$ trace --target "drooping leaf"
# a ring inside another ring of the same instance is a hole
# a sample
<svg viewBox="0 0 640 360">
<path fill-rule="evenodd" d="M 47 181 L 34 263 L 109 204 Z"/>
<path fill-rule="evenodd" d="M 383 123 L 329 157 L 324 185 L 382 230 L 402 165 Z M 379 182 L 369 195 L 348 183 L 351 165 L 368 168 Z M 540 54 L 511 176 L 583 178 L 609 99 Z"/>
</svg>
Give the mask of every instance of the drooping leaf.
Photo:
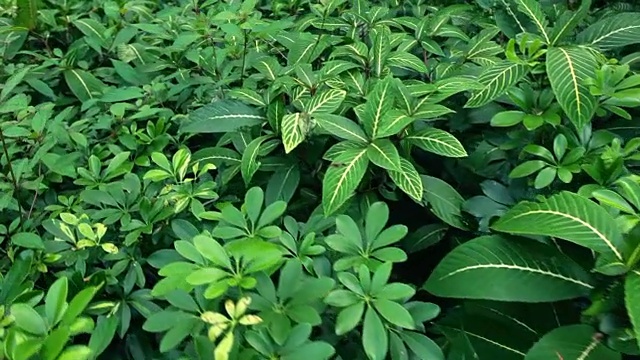
<svg viewBox="0 0 640 360">
<path fill-rule="evenodd" d="M 624 249 L 622 236 L 613 217 L 603 208 L 592 201 L 576 194 L 565 191 L 547 198 L 544 202 L 522 202 L 515 206 L 497 221 L 492 227 L 495 230 L 514 234 L 551 236 L 569 241 L 603 254 L 612 254 L 618 259 L 622 259 L 622 254 Z"/>
<path fill-rule="evenodd" d="M 622 355 L 608 348 L 603 342 L 602 337 L 597 335 L 596 330 L 590 326 L 581 324 L 579 325 L 570 325 L 557 328 L 544 335 L 526 354 L 525 360 L 573 359 L 586 360 L 620 360 Z"/>
<path fill-rule="evenodd" d="M 547 302 L 564 300 L 586 295 L 593 288 L 588 273 L 571 259 L 552 247 L 527 239 L 504 238 L 500 236 L 484 236 L 462 244 L 449 253 L 438 265 L 423 287 L 435 295 L 445 297 L 521 302 Z M 483 286 L 473 286 L 479 283 Z"/>
<path fill-rule="evenodd" d="M 403 139 L 419 147 L 424 150 L 443 156 L 452 157 L 466 157 L 467 153 L 461 143 L 451 134 L 443 130 L 435 128 L 426 128 L 415 133 L 408 135 Z"/>
<path fill-rule="evenodd" d="M 636 270 L 633 270 L 627 274 L 625 280 L 625 302 L 627 313 L 632 324 L 638 346 L 640 346 L 640 271 Z"/>
<path fill-rule="evenodd" d="M 557 99 L 567 116 L 577 129 L 581 130 L 585 124 L 589 123 L 594 114 L 596 106 L 596 100 L 591 93 L 589 88 L 586 84 L 587 80 L 595 75 L 595 70 L 597 67 L 597 62 L 592 53 L 585 49 L 577 48 L 559 48 L 555 47 L 548 50 L 546 63 L 547 71 L 552 88 Z"/>
<path fill-rule="evenodd" d="M 602 51 L 606 51 L 633 44 L 640 43 L 640 13 L 619 13 L 600 20 L 591 25 L 577 36 L 578 43 L 592 46 L 597 48 Z"/>
<path fill-rule="evenodd" d="M 462 221 L 461 209 L 465 199 L 450 185 L 446 182 L 438 178 L 429 176 L 421 175 L 424 191 L 424 197 L 429 203 L 431 209 L 435 215 L 446 223 L 457 228 L 465 230 L 469 227 Z"/>
<path fill-rule="evenodd" d="M 503 94 L 519 81 L 528 73 L 529 69 L 526 65 L 515 63 L 506 60 L 497 63 L 485 69 L 479 76 L 478 81 L 482 86 L 479 90 L 474 91 L 472 96 L 465 105 L 466 108 L 473 108 L 480 107 L 494 100 Z"/>
<path fill-rule="evenodd" d="M 259 125 L 266 121 L 266 117 L 261 114 L 255 109 L 237 100 L 220 100 L 213 103 L 205 105 L 189 114 L 188 121 L 182 122 L 180 127 L 179 132 L 184 133 L 220 133 L 233 132 L 245 127 L 249 127 Z"/>
</svg>

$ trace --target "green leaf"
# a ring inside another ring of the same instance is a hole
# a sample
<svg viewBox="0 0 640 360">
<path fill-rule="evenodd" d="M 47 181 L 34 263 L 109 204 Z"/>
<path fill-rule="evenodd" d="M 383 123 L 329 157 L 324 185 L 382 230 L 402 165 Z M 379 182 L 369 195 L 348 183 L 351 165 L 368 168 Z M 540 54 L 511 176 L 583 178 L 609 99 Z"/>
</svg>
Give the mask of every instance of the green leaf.
<svg viewBox="0 0 640 360">
<path fill-rule="evenodd" d="M 322 200 L 324 212 L 326 216 L 333 214 L 336 211 L 351 197 L 363 178 L 368 166 L 369 161 L 367 157 L 367 148 L 361 148 L 357 149 L 347 149 L 337 156 L 333 162 L 329 167 L 323 179 L 323 193 Z"/>
<path fill-rule="evenodd" d="M 584 324 L 564 326 L 554 329 L 545 335 L 537 342 L 533 346 L 526 354 L 525 360 L 573 359 L 586 360 L 621 360 L 621 354 L 608 348 L 602 341 L 602 337 L 597 335 L 596 329 Z"/>
<path fill-rule="evenodd" d="M 415 323 L 411 315 L 408 310 L 398 303 L 396 302 L 381 298 L 374 300 L 373 305 L 377 312 L 386 320 L 390 323 L 397 326 L 407 329 L 412 329 L 415 327 Z"/>
<path fill-rule="evenodd" d="M 68 305 L 66 302 L 68 291 L 68 281 L 66 277 L 61 277 L 52 284 L 47 293 L 45 300 L 45 311 L 48 323 L 52 326 L 56 325 L 58 321 L 60 321 Z"/>
<path fill-rule="evenodd" d="M 34 233 L 20 232 L 22 233 L 17 233 L 11 236 L 11 240 L 12 244 L 26 248 L 41 250 L 45 249 L 44 248 L 44 244 L 41 238 L 38 234 Z"/>
<path fill-rule="evenodd" d="M 15 23 L 16 26 L 25 28 L 29 30 L 34 30 L 37 24 L 38 15 L 38 11 L 37 0 L 17 0 L 16 3 L 17 7 Z"/>
<path fill-rule="evenodd" d="M 80 345 L 72 345 L 74 346 L 67 347 L 57 359 L 58 360 L 89 360 L 92 353 L 90 348 L 86 346 Z"/>
<path fill-rule="evenodd" d="M 336 321 L 336 327 L 335 331 L 336 335 L 343 335 L 347 333 L 356 327 L 361 321 L 365 306 L 363 302 L 359 302 L 345 308 L 339 312 Z"/>
<path fill-rule="evenodd" d="M 582 0 L 579 8 L 575 11 L 568 10 L 563 12 L 553 26 L 550 45 L 555 45 L 568 34 L 572 32 L 585 18 L 587 16 L 592 4 L 592 0 Z"/>
<path fill-rule="evenodd" d="M 543 12 L 539 0 L 515 0 L 518 6 L 518 10 L 528 16 L 532 20 L 539 32 L 543 37 L 547 45 L 551 43 L 551 42 L 547 27 L 548 25 L 548 21 Z"/>
<path fill-rule="evenodd" d="M 468 156 L 467 153 L 461 143 L 451 134 L 443 130 L 435 128 L 426 128 L 403 138 L 408 142 L 417 146 L 424 150 L 443 156 L 456 158 Z"/>
<path fill-rule="evenodd" d="M 595 58 L 589 50 L 580 48 L 552 48 L 548 50 L 546 63 L 547 73 L 556 98 L 569 119 L 579 131 L 590 122 L 595 112 L 596 104 L 596 100 L 589 90 L 589 86 L 586 83 L 588 79 L 595 76 L 595 69 L 597 69 L 597 63 Z"/>
<path fill-rule="evenodd" d="M 245 150 L 242 155 L 241 167 L 241 171 L 242 177 L 246 185 L 248 185 L 256 172 L 259 168 L 261 164 L 257 159 L 262 143 L 271 137 L 271 135 L 263 135 L 251 141 L 247 146 Z"/>
<path fill-rule="evenodd" d="M 301 174 L 299 166 L 295 163 L 290 166 L 285 168 L 281 168 L 272 175 L 265 191 L 265 203 L 270 204 L 278 200 L 289 202 L 297 190 L 298 186 L 300 182 Z"/>
<path fill-rule="evenodd" d="M 520 123 L 524 118 L 526 114 L 521 111 L 504 111 L 498 113 L 494 115 L 490 122 L 491 126 L 496 127 L 508 127 L 516 125 Z"/>
<path fill-rule="evenodd" d="M 83 102 L 92 99 L 101 93 L 105 87 L 105 85 L 93 75 L 86 71 L 78 69 L 70 69 L 63 72 L 65 80 L 70 89 L 77 98 Z"/>
<path fill-rule="evenodd" d="M 411 351 L 415 353 L 420 360 L 444 360 L 445 356 L 439 346 L 432 340 L 426 336 L 415 332 L 403 331 L 400 335 Z"/>
<path fill-rule="evenodd" d="M 44 319 L 30 306 L 26 304 L 18 303 L 20 304 L 13 304 L 10 309 L 10 313 L 14 319 L 14 323 L 17 327 L 26 332 L 36 335 L 45 335 L 48 329 Z"/>
<path fill-rule="evenodd" d="M 465 199 L 450 185 L 444 181 L 438 178 L 422 175 L 421 177 L 424 189 L 424 197 L 430 204 L 432 212 L 439 218 L 450 225 L 460 229 L 466 230 L 467 226 L 462 221 L 461 209 Z"/>
<path fill-rule="evenodd" d="M 282 140 L 287 154 L 289 153 L 305 140 L 309 129 L 309 118 L 301 113 L 294 113 L 292 114 L 287 114 L 283 116 L 281 124 Z"/>
<path fill-rule="evenodd" d="M 342 116 L 331 114 L 315 114 L 313 118 L 320 127 L 331 134 L 336 136 L 342 139 L 356 141 L 362 143 L 367 143 L 368 139 L 363 129 L 358 124 L 351 120 Z"/>
<path fill-rule="evenodd" d="M 571 259 L 552 247 L 527 239 L 509 239 L 498 236 L 483 236 L 462 244 L 449 253 L 438 265 L 424 285 L 424 289 L 437 296 L 447 297 L 519 302 L 547 302 L 564 300 L 586 295 L 593 289 L 587 272 Z M 483 286 L 474 286 L 479 283 Z"/>
<path fill-rule="evenodd" d="M 394 144 L 389 139 L 378 139 L 370 143 L 367 149 L 367 154 L 370 161 L 381 168 L 394 171 L 401 171 L 400 156 Z"/>
<path fill-rule="evenodd" d="M 393 109 L 384 114 L 382 118 L 379 130 L 377 136 L 379 138 L 388 137 L 399 133 L 408 126 L 416 120 L 416 118 L 408 116 L 404 112 L 399 110 Z M 424 119 L 424 117 L 417 117 L 421 119 Z"/>
<path fill-rule="evenodd" d="M 342 90 L 330 89 L 323 92 L 317 94 L 313 96 L 307 104 L 305 104 L 305 110 L 308 114 L 313 115 L 321 113 L 331 113 L 339 108 L 346 96 L 346 91 Z"/>
<path fill-rule="evenodd" d="M 223 133 L 234 132 L 246 127 L 250 127 L 262 124 L 266 121 L 266 117 L 259 113 L 256 109 L 236 100 L 220 100 L 204 106 L 190 113 L 188 120 L 180 123 L 179 133 Z"/>
<path fill-rule="evenodd" d="M 378 81 L 373 90 L 367 97 L 367 101 L 364 106 L 361 116 L 361 120 L 368 136 L 372 139 L 376 139 L 381 137 L 379 134 L 383 126 L 383 117 L 392 109 L 395 99 L 393 92 L 392 82 L 390 78 L 386 78 Z"/>
<path fill-rule="evenodd" d="M 217 266 L 222 267 L 231 268 L 230 260 L 226 252 L 222 246 L 216 240 L 209 236 L 203 235 L 197 235 L 193 240 L 193 244 L 200 254 Z"/>
<path fill-rule="evenodd" d="M 482 86 L 479 90 L 473 92 L 471 97 L 465 105 L 464 108 L 475 108 L 483 106 L 494 100 L 503 94 L 522 79 L 527 74 L 529 70 L 528 66 L 522 64 L 514 63 L 505 60 L 494 64 L 484 70 L 479 76 L 478 81 Z"/>
<path fill-rule="evenodd" d="M 505 214 L 491 227 L 495 230 L 514 234 L 550 236 L 566 240 L 591 249 L 599 253 L 615 255 L 617 259 L 622 260 L 623 246 L 622 236 L 613 217 L 603 208 L 592 201 L 573 193 L 564 191 L 541 202 L 521 202 Z"/>
<path fill-rule="evenodd" d="M 389 29 L 385 27 L 379 28 L 375 36 L 371 50 L 371 66 L 373 73 L 376 77 L 380 78 L 382 74 L 384 69 L 385 63 L 389 55 L 391 47 L 390 44 L 390 33 Z"/>
<path fill-rule="evenodd" d="M 67 326 L 72 324 L 77 318 L 85 309 L 98 291 L 98 287 L 89 287 L 84 289 L 74 296 L 66 310 L 63 317 L 61 321 L 61 326 Z"/>
<path fill-rule="evenodd" d="M 400 160 L 400 171 L 388 170 L 388 174 L 396 185 L 404 192 L 415 201 L 418 202 L 422 201 L 424 191 L 422 179 L 412 163 L 409 161 L 401 157 Z"/>
<path fill-rule="evenodd" d="M 369 360 L 384 360 L 388 351 L 388 336 L 387 331 L 382 321 L 375 311 L 371 307 L 367 307 L 364 318 L 362 334 L 362 344 Z"/>
<path fill-rule="evenodd" d="M 395 67 L 408 70 L 413 70 L 419 73 L 427 73 L 428 69 L 423 60 L 412 54 L 405 52 L 396 52 L 387 57 L 387 65 L 391 67 Z"/>
<path fill-rule="evenodd" d="M 640 346 L 640 271 L 636 270 L 633 270 L 627 274 L 625 280 L 625 303 L 627 312 L 630 320 L 633 326 L 633 329 L 638 346 Z"/>
<path fill-rule="evenodd" d="M 603 18 L 591 25 L 579 34 L 576 39 L 578 43 L 592 46 L 597 48 L 602 51 L 606 51 L 611 50 L 640 42 L 640 17 L 638 13 L 620 13 Z"/>
</svg>

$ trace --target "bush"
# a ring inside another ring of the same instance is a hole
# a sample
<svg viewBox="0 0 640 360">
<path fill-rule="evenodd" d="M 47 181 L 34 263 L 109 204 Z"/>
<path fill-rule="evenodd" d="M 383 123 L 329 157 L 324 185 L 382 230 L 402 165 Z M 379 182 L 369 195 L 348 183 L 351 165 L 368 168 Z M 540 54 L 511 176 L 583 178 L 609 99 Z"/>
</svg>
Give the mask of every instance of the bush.
<svg viewBox="0 0 640 360">
<path fill-rule="evenodd" d="M 166 1 L 0 0 L 0 234 L 3 238 L 0 289 L 2 356 L 7 359 L 291 359 L 441 359 L 610 360 L 640 354 L 640 136 L 640 8 L 633 3 L 565 0 L 386 1 L 184 0 Z"/>
</svg>

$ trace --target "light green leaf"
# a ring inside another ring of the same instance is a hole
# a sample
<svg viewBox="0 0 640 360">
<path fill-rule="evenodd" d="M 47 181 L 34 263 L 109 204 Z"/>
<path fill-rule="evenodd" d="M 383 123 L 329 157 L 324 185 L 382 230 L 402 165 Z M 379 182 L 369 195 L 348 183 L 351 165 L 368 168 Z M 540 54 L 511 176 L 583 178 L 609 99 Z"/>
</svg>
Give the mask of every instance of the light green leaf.
<svg viewBox="0 0 640 360">
<path fill-rule="evenodd" d="M 640 270 L 633 270 L 627 274 L 625 280 L 625 301 L 627 312 L 631 321 L 637 342 L 640 347 Z"/>
<path fill-rule="evenodd" d="M 551 44 L 550 38 L 547 27 L 548 25 L 548 21 L 542 10 L 539 0 L 515 0 L 518 6 L 518 10 L 526 15 L 531 19 L 542 36 L 547 44 Z"/>
<path fill-rule="evenodd" d="M 591 25 L 577 36 L 577 42 L 581 44 L 589 45 L 597 48 L 602 51 L 606 51 L 633 44 L 640 43 L 640 13 L 619 13 L 612 16 L 603 18 Z"/>
<path fill-rule="evenodd" d="M 367 143 L 368 141 L 367 137 L 363 129 L 355 122 L 345 117 L 332 114 L 315 114 L 313 118 L 320 127 L 326 131 L 342 139 L 355 141 L 363 143 Z"/>
<path fill-rule="evenodd" d="M 595 57 L 588 50 L 579 48 L 550 48 L 547 53 L 546 67 L 548 76 L 553 90 L 559 103 L 570 120 L 576 127 L 579 131 L 583 128 L 585 124 L 589 123 L 594 114 L 596 106 L 596 100 L 590 91 L 586 81 L 595 75 L 595 71 L 597 64 Z"/>
<path fill-rule="evenodd" d="M 399 171 L 401 170 L 400 157 L 395 145 L 388 139 L 379 139 L 372 142 L 368 145 L 367 155 L 370 161 L 380 167 L 388 170 Z"/>
<path fill-rule="evenodd" d="M 331 113 L 337 109 L 338 109 L 341 104 L 344 100 L 346 96 L 346 91 L 342 90 L 330 89 L 323 92 L 317 94 L 313 96 L 304 108 L 307 113 L 313 115 L 320 113 Z"/>
<path fill-rule="evenodd" d="M 266 117 L 261 114 L 255 109 L 237 100 L 220 100 L 204 106 L 190 113 L 188 120 L 181 123 L 179 133 L 221 133 L 234 132 L 242 128 L 260 125 L 266 121 Z"/>
<path fill-rule="evenodd" d="M 61 277 L 54 282 L 50 287 L 45 298 L 45 312 L 48 323 L 52 327 L 60 321 L 67 307 L 68 281 L 66 277 Z"/>
<path fill-rule="evenodd" d="M 388 336 L 387 331 L 381 319 L 371 307 L 367 307 L 364 317 L 362 335 L 362 344 L 369 360 L 384 360 L 388 351 Z"/>
<path fill-rule="evenodd" d="M 26 304 L 18 303 L 20 304 L 13 304 L 10 309 L 10 313 L 14 319 L 14 323 L 17 327 L 26 332 L 36 335 L 45 335 L 47 331 L 47 327 L 43 318 L 30 306 Z"/>
<path fill-rule="evenodd" d="M 465 104 L 465 108 L 473 108 L 480 107 L 494 100 L 502 95 L 525 76 L 529 70 L 528 66 L 522 64 L 514 63 L 506 60 L 497 63 L 485 69 L 479 76 L 478 81 L 482 86 L 479 90 L 474 91 L 469 101 Z"/>
<path fill-rule="evenodd" d="M 375 86 L 372 92 L 368 94 L 367 99 L 362 114 L 358 114 L 364 126 L 366 132 L 370 138 L 375 139 L 380 137 L 379 134 L 383 125 L 383 117 L 392 109 L 394 102 L 393 86 L 390 78 L 386 78 L 379 81 Z"/>
<path fill-rule="evenodd" d="M 519 203 L 504 215 L 492 226 L 493 230 L 515 234 L 550 236 L 566 240 L 588 248 L 603 254 L 612 254 L 621 261 L 623 250 L 623 239 L 614 219 L 606 210 L 592 201 L 576 194 L 564 191 L 548 198 L 541 203 L 527 201 Z"/>
<path fill-rule="evenodd" d="M 424 285 L 424 289 L 435 295 L 443 297 L 478 299 L 519 302 L 548 302 L 570 299 L 585 295 L 593 288 L 588 273 L 579 265 L 553 247 L 527 239 L 511 238 L 507 239 L 500 236 L 483 236 L 462 244 L 449 253 L 438 265 Z"/>
<path fill-rule="evenodd" d="M 333 214 L 336 211 L 351 197 L 362 179 L 367 169 L 369 161 L 367 157 L 367 148 L 346 149 L 338 155 L 328 169 L 323 180 L 323 193 L 322 200 L 324 212 L 326 216 Z"/>
<path fill-rule="evenodd" d="M 283 116 L 281 124 L 282 138 L 286 153 L 289 153 L 304 141 L 309 130 L 308 117 L 306 117 L 301 113 L 296 113 L 292 114 L 287 114 Z"/>
<path fill-rule="evenodd" d="M 403 328 L 408 329 L 414 329 L 415 323 L 411 315 L 407 309 L 400 304 L 396 302 L 385 299 L 379 298 L 372 303 L 377 312 L 386 320 L 390 323 Z"/>
<path fill-rule="evenodd" d="M 435 128 L 427 128 L 403 138 L 404 140 L 419 147 L 424 150 L 443 156 L 458 158 L 459 157 L 466 157 L 467 153 L 461 143 L 451 134 L 443 130 Z"/>
<path fill-rule="evenodd" d="M 579 360 L 621 360 L 621 354 L 608 348 L 602 341 L 602 337 L 596 336 L 597 330 L 588 325 L 579 324 L 577 325 L 570 325 L 557 328 L 544 335 L 527 353 L 524 360 L 548 360 L 552 359 Z"/>
<path fill-rule="evenodd" d="M 400 158 L 400 164 L 401 166 L 400 171 L 395 171 L 389 170 L 388 173 L 395 184 L 404 192 L 416 202 L 420 202 L 422 199 L 424 190 L 422 181 L 419 174 L 412 163 L 404 158 Z"/>
</svg>

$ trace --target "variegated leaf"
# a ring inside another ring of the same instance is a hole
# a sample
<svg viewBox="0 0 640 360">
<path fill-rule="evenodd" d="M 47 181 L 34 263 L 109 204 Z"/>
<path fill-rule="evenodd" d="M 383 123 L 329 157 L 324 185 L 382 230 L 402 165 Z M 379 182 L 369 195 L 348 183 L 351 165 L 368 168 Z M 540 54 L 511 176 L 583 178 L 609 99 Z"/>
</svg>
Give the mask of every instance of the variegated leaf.
<svg viewBox="0 0 640 360">
<path fill-rule="evenodd" d="M 547 27 L 548 25 L 548 21 L 544 13 L 540 4 L 539 0 L 515 0 L 518 5 L 518 10 L 526 15 L 531 19 L 542 36 L 547 45 L 551 43 L 551 42 Z"/>
<path fill-rule="evenodd" d="M 396 147 L 389 139 L 377 139 L 369 144 L 367 154 L 370 161 L 380 167 L 388 170 L 399 171 L 401 170 L 400 161 L 400 157 Z"/>
<path fill-rule="evenodd" d="M 386 78 L 379 81 L 375 86 L 373 90 L 368 96 L 364 107 L 362 113 L 358 114 L 365 129 L 370 138 L 374 139 L 378 138 L 385 114 L 393 108 L 395 98 L 391 80 L 390 78 Z"/>
<path fill-rule="evenodd" d="M 494 100 L 503 94 L 519 81 L 527 74 L 529 69 L 526 65 L 515 63 L 508 61 L 504 61 L 492 65 L 480 74 L 478 81 L 482 84 L 482 88 L 474 92 L 471 97 L 465 105 L 466 108 L 473 108 L 480 107 Z"/>
<path fill-rule="evenodd" d="M 281 124 L 282 138 L 286 153 L 290 153 L 295 148 L 304 141 L 309 130 L 308 117 L 303 116 L 301 113 L 295 113 L 293 114 L 288 114 L 283 116 Z"/>
<path fill-rule="evenodd" d="M 367 143 L 368 139 L 364 131 L 358 124 L 351 120 L 342 116 L 331 114 L 316 114 L 313 118 L 320 127 L 331 134 L 346 140 L 350 140 L 362 143 Z"/>
<path fill-rule="evenodd" d="M 404 158 L 400 158 L 400 171 L 388 171 L 389 175 L 395 184 L 410 197 L 418 203 L 422 200 L 424 190 L 422 181 L 419 174 L 412 163 Z"/>
<path fill-rule="evenodd" d="M 338 210 L 348 199 L 352 197 L 356 189 L 364 176 L 368 167 L 367 148 L 363 148 L 349 149 L 345 150 L 338 155 L 327 170 L 323 180 L 323 190 L 322 202 L 325 216 L 329 216 Z"/>
<path fill-rule="evenodd" d="M 346 91 L 342 90 L 330 89 L 314 95 L 304 107 L 306 112 L 311 115 L 314 115 L 318 113 L 330 113 L 338 109 L 341 104 L 344 100 L 346 96 Z"/>
<path fill-rule="evenodd" d="M 458 158 L 467 156 L 467 153 L 461 143 L 451 134 L 443 130 L 435 128 L 426 128 L 410 135 L 404 138 L 404 140 L 421 148 L 422 149 L 442 156 Z"/>
</svg>

